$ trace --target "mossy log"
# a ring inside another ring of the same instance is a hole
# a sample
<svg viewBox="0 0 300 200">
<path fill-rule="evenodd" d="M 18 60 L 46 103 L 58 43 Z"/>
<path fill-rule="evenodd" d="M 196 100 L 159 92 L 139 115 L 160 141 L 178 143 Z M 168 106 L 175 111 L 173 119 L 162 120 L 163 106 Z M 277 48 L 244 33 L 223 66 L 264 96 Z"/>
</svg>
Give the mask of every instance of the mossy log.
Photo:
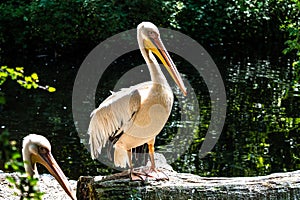
<svg viewBox="0 0 300 200">
<path fill-rule="evenodd" d="M 253 177 L 215 178 L 208 178 L 186 173 L 176 173 L 167 163 L 159 166 L 168 175 L 169 179 L 168 181 L 161 181 L 149 180 L 145 182 L 130 181 L 128 177 L 118 178 L 114 176 L 96 176 L 98 177 L 84 176 L 79 178 L 77 189 L 77 196 L 79 200 L 86 200 L 127 199 L 145 199 L 149 200 L 162 199 L 180 199 L 184 200 L 189 199 L 206 199 L 213 200 L 217 199 L 244 200 L 250 199 L 271 200 L 275 200 L 300 199 L 300 171 L 289 172 L 285 173 L 277 173 L 266 176 Z"/>
</svg>

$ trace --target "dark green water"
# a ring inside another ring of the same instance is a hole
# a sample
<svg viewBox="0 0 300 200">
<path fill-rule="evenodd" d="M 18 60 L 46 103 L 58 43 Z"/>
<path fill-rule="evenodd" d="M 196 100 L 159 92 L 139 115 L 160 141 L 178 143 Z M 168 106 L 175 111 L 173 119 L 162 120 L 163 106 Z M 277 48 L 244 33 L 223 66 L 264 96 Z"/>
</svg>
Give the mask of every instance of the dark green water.
<svg viewBox="0 0 300 200">
<path fill-rule="evenodd" d="M 281 56 L 281 48 L 268 44 L 251 46 L 243 45 L 236 45 L 211 47 L 208 51 L 216 63 L 222 75 L 226 89 L 227 101 L 227 112 L 225 124 L 220 139 L 212 152 L 202 159 L 198 159 L 198 153 L 201 146 L 210 121 L 210 102 L 208 90 L 201 76 L 196 76 L 190 65 L 174 54 L 173 59 L 181 72 L 193 87 L 197 96 L 200 107 L 200 124 L 195 133 L 193 142 L 185 153 L 172 164 L 177 171 L 184 172 L 190 172 L 205 176 L 252 176 L 268 174 L 274 172 L 295 170 L 300 169 L 299 148 L 299 130 L 300 116 L 299 108 L 300 98 L 299 87 L 291 88 L 292 74 L 291 61 Z M 72 115 L 72 90 L 77 71 L 84 58 L 83 54 L 76 58 L 72 55 L 67 58 L 58 57 L 54 59 L 50 55 L 42 56 L 34 56 L 20 61 L 28 72 L 38 72 L 42 84 L 52 85 L 58 90 L 54 93 L 34 90 L 26 90 L 19 87 L 12 81 L 7 82 L 1 89 L 5 94 L 7 103 L 0 108 L 0 131 L 8 129 L 12 138 L 18 142 L 20 147 L 22 138 L 29 133 L 34 133 L 46 136 L 51 141 L 53 154 L 69 178 L 76 179 L 81 175 L 92 175 L 108 173 L 114 171 L 97 161 L 92 161 L 88 152 L 82 143 L 75 128 Z M 96 104 L 98 104 L 107 97 L 120 76 L 131 68 L 144 62 L 140 54 L 134 53 L 118 60 L 106 71 L 107 77 L 99 82 Z M 179 125 L 179 117 L 178 102 L 175 102 L 172 114 L 165 128 L 157 139 L 157 149 L 171 140 Z M 117 71 L 115 66 L 122 66 Z"/>
</svg>

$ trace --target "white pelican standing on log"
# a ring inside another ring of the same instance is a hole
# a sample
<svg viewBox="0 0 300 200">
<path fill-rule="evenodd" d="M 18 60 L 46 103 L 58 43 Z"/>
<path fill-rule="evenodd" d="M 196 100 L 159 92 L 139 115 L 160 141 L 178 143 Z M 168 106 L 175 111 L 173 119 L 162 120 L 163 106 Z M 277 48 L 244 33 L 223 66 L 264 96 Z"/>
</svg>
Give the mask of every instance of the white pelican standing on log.
<svg viewBox="0 0 300 200">
<path fill-rule="evenodd" d="M 160 39 L 160 34 L 157 27 L 153 24 L 149 22 L 143 22 L 137 26 L 137 38 L 139 47 L 142 55 L 146 62 L 150 72 L 151 77 L 151 81 L 145 82 L 119 91 L 114 93 L 101 103 L 99 107 L 92 112 L 91 119 L 88 130 L 90 137 L 89 141 L 91 150 L 91 155 L 93 159 L 97 158 L 108 141 L 114 144 L 114 162 L 115 166 L 125 168 L 128 163 L 130 170 L 130 177 L 132 180 L 143 179 L 133 170 L 132 157 L 132 149 L 147 143 L 149 151 L 149 155 L 151 164 L 149 172 L 145 174 L 148 176 L 152 172 L 158 172 L 155 165 L 154 156 L 154 148 L 155 138 L 163 128 L 169 117 L 173 103 L 173 93 L 153 53 L 159 58 L 168 71 L 175 82 L 185 96 L 187 92 L 181 77 L 175 65 Z"/>
<path fill-rule="evenodd" d="M 28 176 L 38 176 L 38 173 L 36 163 L 39 163 L 45 166 L 48 170 L 56 179 L 63 188 L 67 194 L 71 197 L 72 200 L 76 200 L 76 198 L 72 191 L 72 190 L 71 186 L 63 172 L 55 160 L 51 153 L 51 146 L 48 140 L 44 137 L 40 135 L 32 134 L 30 134 L 23 139 L 22 149 L 22 153 L 24 164 L 25 170 Z"/>
</svg>

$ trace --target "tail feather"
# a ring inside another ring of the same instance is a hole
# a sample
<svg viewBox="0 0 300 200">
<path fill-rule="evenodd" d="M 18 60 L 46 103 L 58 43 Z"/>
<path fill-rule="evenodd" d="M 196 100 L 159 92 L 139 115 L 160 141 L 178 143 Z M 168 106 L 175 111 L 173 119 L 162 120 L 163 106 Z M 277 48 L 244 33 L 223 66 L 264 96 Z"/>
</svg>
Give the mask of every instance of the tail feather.
<svg viewBox="0 0 300 200">
<path fill-rule="evenodd" d="M 88 132 L 88 133 L 90 136 L 89 142 L 90 144 L 92 160 L 98 157 L 101 152 L 101 150 L 105 145 L 105 141 L 103 138 L 102 130 L 101 126 L 98 125 L 100 124 L 99 121 L 101 121 L 97 119 L 98 117 L 97 115 L 93 115 L 89 125 Z"/>
<path fill-rule="evenodd" d="M 115 145 L 114 158 L 114 163 L 116 167 L 118 167 L 125 168 L 128 163 L 129 166 L 129 163 L 127 151 L 122 148 L 118 147 L 118 145 Z"/>
</svg>

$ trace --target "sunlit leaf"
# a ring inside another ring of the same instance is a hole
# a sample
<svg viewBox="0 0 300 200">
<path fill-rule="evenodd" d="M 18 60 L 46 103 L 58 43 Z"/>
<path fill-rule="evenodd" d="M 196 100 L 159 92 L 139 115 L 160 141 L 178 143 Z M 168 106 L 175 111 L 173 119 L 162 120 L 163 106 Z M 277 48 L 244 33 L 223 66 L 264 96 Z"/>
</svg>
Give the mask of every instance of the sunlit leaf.
<svg viewBox="0 0 300 200">
<path fill-rule="evenodd" d="M 32 82 L 32 78 L 30 76 L 26 76 L 25 79 L 26 82 Z"/>
<path fill-rule="evenodd" d="M 9 75 L 7 73 L 0 71 L 0 77 L 7 77 Z"/>
<path fill-rule="evenodd" d="M 4 77 L 0 77 L 0 85 L 2 85 L 6 80 L 6 78 Z"/>
<path fill-rule="evenodd" d="M 296 61 L 292 63 L 292 66 L 295 67 L 300 63 L 300 61 Z"/>
<path fill-rule="evenodd" d="M 15 159 L 21 158 L 21 155 L 18 153 L 14 153 L 12 157 L 12 159 L 17 160 Z"/>
<path fill-rule="evenodd" d="M 34 74 L 31 74 L 32 79 L 36 81 L 38 80 L 38 75 L 36 73 L 32 73 Z"/>
<path fill-rule="evenodd" d="M 263 167 L 264 165 L 264 158 L 261 156 L 258 157 L 257 167 Z"/>
<path fill-rule="evenodd" d="M 15 71 L 14 74 L 16 77 L 24 77 L 24 75 L 22 73 Z"/>
<path fill-rule="evenodd" d="M 53 87 L 48 87 L 48 91 L 51 92 L 55 92 L 57 90 Z"/>
<path fill-rule="evenodd" d="M 36 83 L 34 82 L 33 81 L 32 86 L 35 90 L 36 89 L 40 86 Z"/>
<path fill-rule="evenodd" d="M 16 67 L 16 71 L 18 71 L 22 73 L 24 72 L 23 69 L 24 71 L 24 67 Z"/>
<path fill-rule="evenodd" d="M 24 85 L 24 81 L 20 80 L 17 80 L 17 84 L 18 82 L 22 87 Z"/>
<path fill-rule="evenodd" d="M 16 182 L 16 181 L 13 177 L 7 176 L 6 178 L 10 183 L 15 184 Z"/>
</svg>

